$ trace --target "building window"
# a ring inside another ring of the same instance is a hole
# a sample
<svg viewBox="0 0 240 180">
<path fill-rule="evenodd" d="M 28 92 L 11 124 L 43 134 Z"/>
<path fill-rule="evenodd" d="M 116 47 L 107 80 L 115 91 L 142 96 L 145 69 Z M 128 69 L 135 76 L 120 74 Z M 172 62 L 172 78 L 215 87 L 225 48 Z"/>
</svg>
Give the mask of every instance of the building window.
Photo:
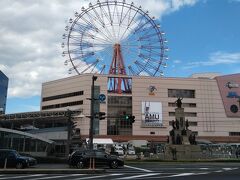
<svg viewBox="0 0 240 180">
<path fill-rule="evenodd" d="M 182 103 L 182 107 L 192 107 L 190 108 L 196 107 L 196 103 Z M 177 107 L 176 103 L 168 103 L 168 106 L 171 107 Z"/>
<path fill-rule="evenodd" d="M 84 91 L 79 91 L 75 92 L 69 93 L 58 95 L 46 97 L 43 97 L 42 100 L 43 102 L 48 101 L 59 99 L 71 97 L 83 95 L 84 93 Z"/>
<path fill-rule="evenodd" d="M 240 136 L 240 132 L 229 132 L 229 136 Z"/>
<path fill-rule="evenodd" d="M 198 132 L 196 131 L 192 131 L 192 134 L 196 136 L 198 136 Z"/>
<path fill-rule="evenodd" d="M 189 126 L 197 126 L 199 124 L 197 122 L 189 121 Z"/>
<path fill-rule="evenodd" d="M 109 93 L 126 94 L 131 94 L 132 92 L 132 79 L 127 77 L 114 77 L 108 77 L 108 91 Z M 120 81 L 119 82 L 119 78 L 122 80 Z M 119 84 L 117 83 L 121 83 L 121 85 Z"/>
<path fill-rule="evenodd" d="M 191 98 L 195 98 L 195 90 L 179 89 L 168 89 L 168 97 L 176 97 Z"/>
<path fill-rule="evenodd" d="M 169 116 L 175 116 L 175 112 L 169 112 Z"/>
<path fill-rule="evenodd" d="M 189 121 L 189 126 L 197 126 L 199 124 L 197 122 Z M 169 125 L 172 126 L 172 121 L 169 121 Z"/>
<path fill-rule="evenodd" d="M 184 112 L 186 118 L 187 117 L 197 117 L 197 113 L 195 112 Z M 169 116 L 175 116 L 175 112 L 169 112 Z"/>
<path fill-rule="evenodd" d="M 82 105 L 83 103 L 82 99 L 81 101 L 77 101 L 64 103 L 60 104 L 55 104 L 46 106 L 42 106 L 42 110 L 46 110 L 60 108 L 71 106 Z"/>
<path fill-rule="evenodd" d="M 238 111 L 238 107 L 235 105 L 231 105 L 230 107 L 230 111 L 233 113 L 237 113 Z"/>
</svg>

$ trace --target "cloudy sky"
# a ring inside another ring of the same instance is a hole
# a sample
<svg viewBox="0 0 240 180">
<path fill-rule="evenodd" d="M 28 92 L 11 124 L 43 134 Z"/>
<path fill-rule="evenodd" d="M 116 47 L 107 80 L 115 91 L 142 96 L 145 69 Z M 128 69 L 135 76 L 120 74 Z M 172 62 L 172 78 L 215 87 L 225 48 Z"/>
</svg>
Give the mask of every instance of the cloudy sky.
<svg viewBox="0 0 240 180">
<path fill-rule="evenodd" d="M 61 50 L 62 35 L 69 18 L 73 17 L 75 11 L 80 11 L 82 6 L 87 7 L 90 1 L 94 4 L 96 0 L 8 0 L 2 0 L 0 3 L 0 70 L 4 72 L 9 78 L 9 87 L 6 113 L 11 113 L 32 111 L 36 111 L 40 109 L 41 83 L 69 76 L 68 69 L 64 64 L 64 59 L 61 55 L 62 49 Z M 209 72 L 217 72 L 223 74 L 240 73 L 240 0 L 137 0 L 133 0 L 136 6 L 140 5 L 145 9 L 149 11 L 151 16 L 154 16 L 159 19 L 169 41 L 168 45 L 170 49 L 168 66 L 164 73 L 166 77 L 187 77 L 194 73 Z"/>
</svg>

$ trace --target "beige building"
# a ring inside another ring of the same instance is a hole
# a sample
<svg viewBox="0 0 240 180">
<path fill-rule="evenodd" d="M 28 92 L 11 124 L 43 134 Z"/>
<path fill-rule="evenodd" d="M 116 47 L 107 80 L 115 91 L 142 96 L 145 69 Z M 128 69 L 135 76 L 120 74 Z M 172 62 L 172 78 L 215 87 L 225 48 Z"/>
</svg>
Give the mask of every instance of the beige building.
<svg viewBox="0 0 240 180">
<path fill-rule="evenodd" d="M 124 141 L 138 139 L 142 139 L 152 141 L 166 141 L 171 129 L 171 121 L 175 119 L 175 115 L 176 101 L 178 97 L 182 97 L 182 107 L 184 107 L 185 117 L 189 121 L 190 129 L 196 134 L 198 139 L 206 139 L 217 142 L 240 142 L 240 106 L 239 102 L 240 98 L 240 74 L 221 76 L 217 76 L 211 73 L 209 76 L 199 74 L 195 75 L 190 78 L 165 78 L 142 76 L 122 76 L 123 81 L 127 81 L 131 88 L 131 92 L 114 92 L 110 90 L 109 78 L 119 79 L 117 77 L 106 75 L 94 75 L 98 77 L 95 83 L 95 98 L 98 99 L 100 93 L 106 96 L 106 101 L 95 100 L 94 109 L 95 112 L 106 112 L 107 116 L 104 120 L 99 120 L 95 117 L 94 124 L 95 137 L 111 137 L 115 141 Z M 41 110 L 45 111 L 62 110 L 70 109 L 71 110 L 82 110 L 82 114 L 75 118 L 82 138 L 88 137 L 90 119 L 86 116 L 90 116 L 90 100 L 86 99 L 91 97 L 92 74 L 84 74 L 57 80 L 49 82 L 43 83 L 42 88 Z M 131 124 L 131 120 L 126 119 L 127 115 L 135 116 L 135 122 Z"/>
</svg>

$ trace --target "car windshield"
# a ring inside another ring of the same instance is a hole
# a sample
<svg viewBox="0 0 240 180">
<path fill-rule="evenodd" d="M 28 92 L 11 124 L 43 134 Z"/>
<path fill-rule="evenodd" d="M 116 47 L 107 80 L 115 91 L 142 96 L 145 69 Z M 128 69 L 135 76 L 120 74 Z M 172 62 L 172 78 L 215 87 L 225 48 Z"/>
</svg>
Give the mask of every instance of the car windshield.
<svg viewBox="0 0 240 180">
<path fill-rule="evenodd" d="M 110 153 L 109 152 L 105 152 L 106 155 L 110 155 Z"/>
<path fill-rule="evenodd" d="M 16 151 L 14 151 L 14 154 L 18 157 L 21 155 Z"/>
</svg>

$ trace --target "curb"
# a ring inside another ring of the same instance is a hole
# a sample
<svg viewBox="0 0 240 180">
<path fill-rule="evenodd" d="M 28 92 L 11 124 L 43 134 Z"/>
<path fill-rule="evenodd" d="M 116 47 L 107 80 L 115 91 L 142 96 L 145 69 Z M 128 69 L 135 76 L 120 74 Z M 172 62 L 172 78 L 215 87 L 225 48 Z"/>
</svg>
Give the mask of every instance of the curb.
<svg viewBox="0 0 240 180">
<path fill-rule="evenodd" d="M 107 171 L 104 169 L 0 169 L 0 174 L 99 174 L 104 173 Z"/>
</svg>

